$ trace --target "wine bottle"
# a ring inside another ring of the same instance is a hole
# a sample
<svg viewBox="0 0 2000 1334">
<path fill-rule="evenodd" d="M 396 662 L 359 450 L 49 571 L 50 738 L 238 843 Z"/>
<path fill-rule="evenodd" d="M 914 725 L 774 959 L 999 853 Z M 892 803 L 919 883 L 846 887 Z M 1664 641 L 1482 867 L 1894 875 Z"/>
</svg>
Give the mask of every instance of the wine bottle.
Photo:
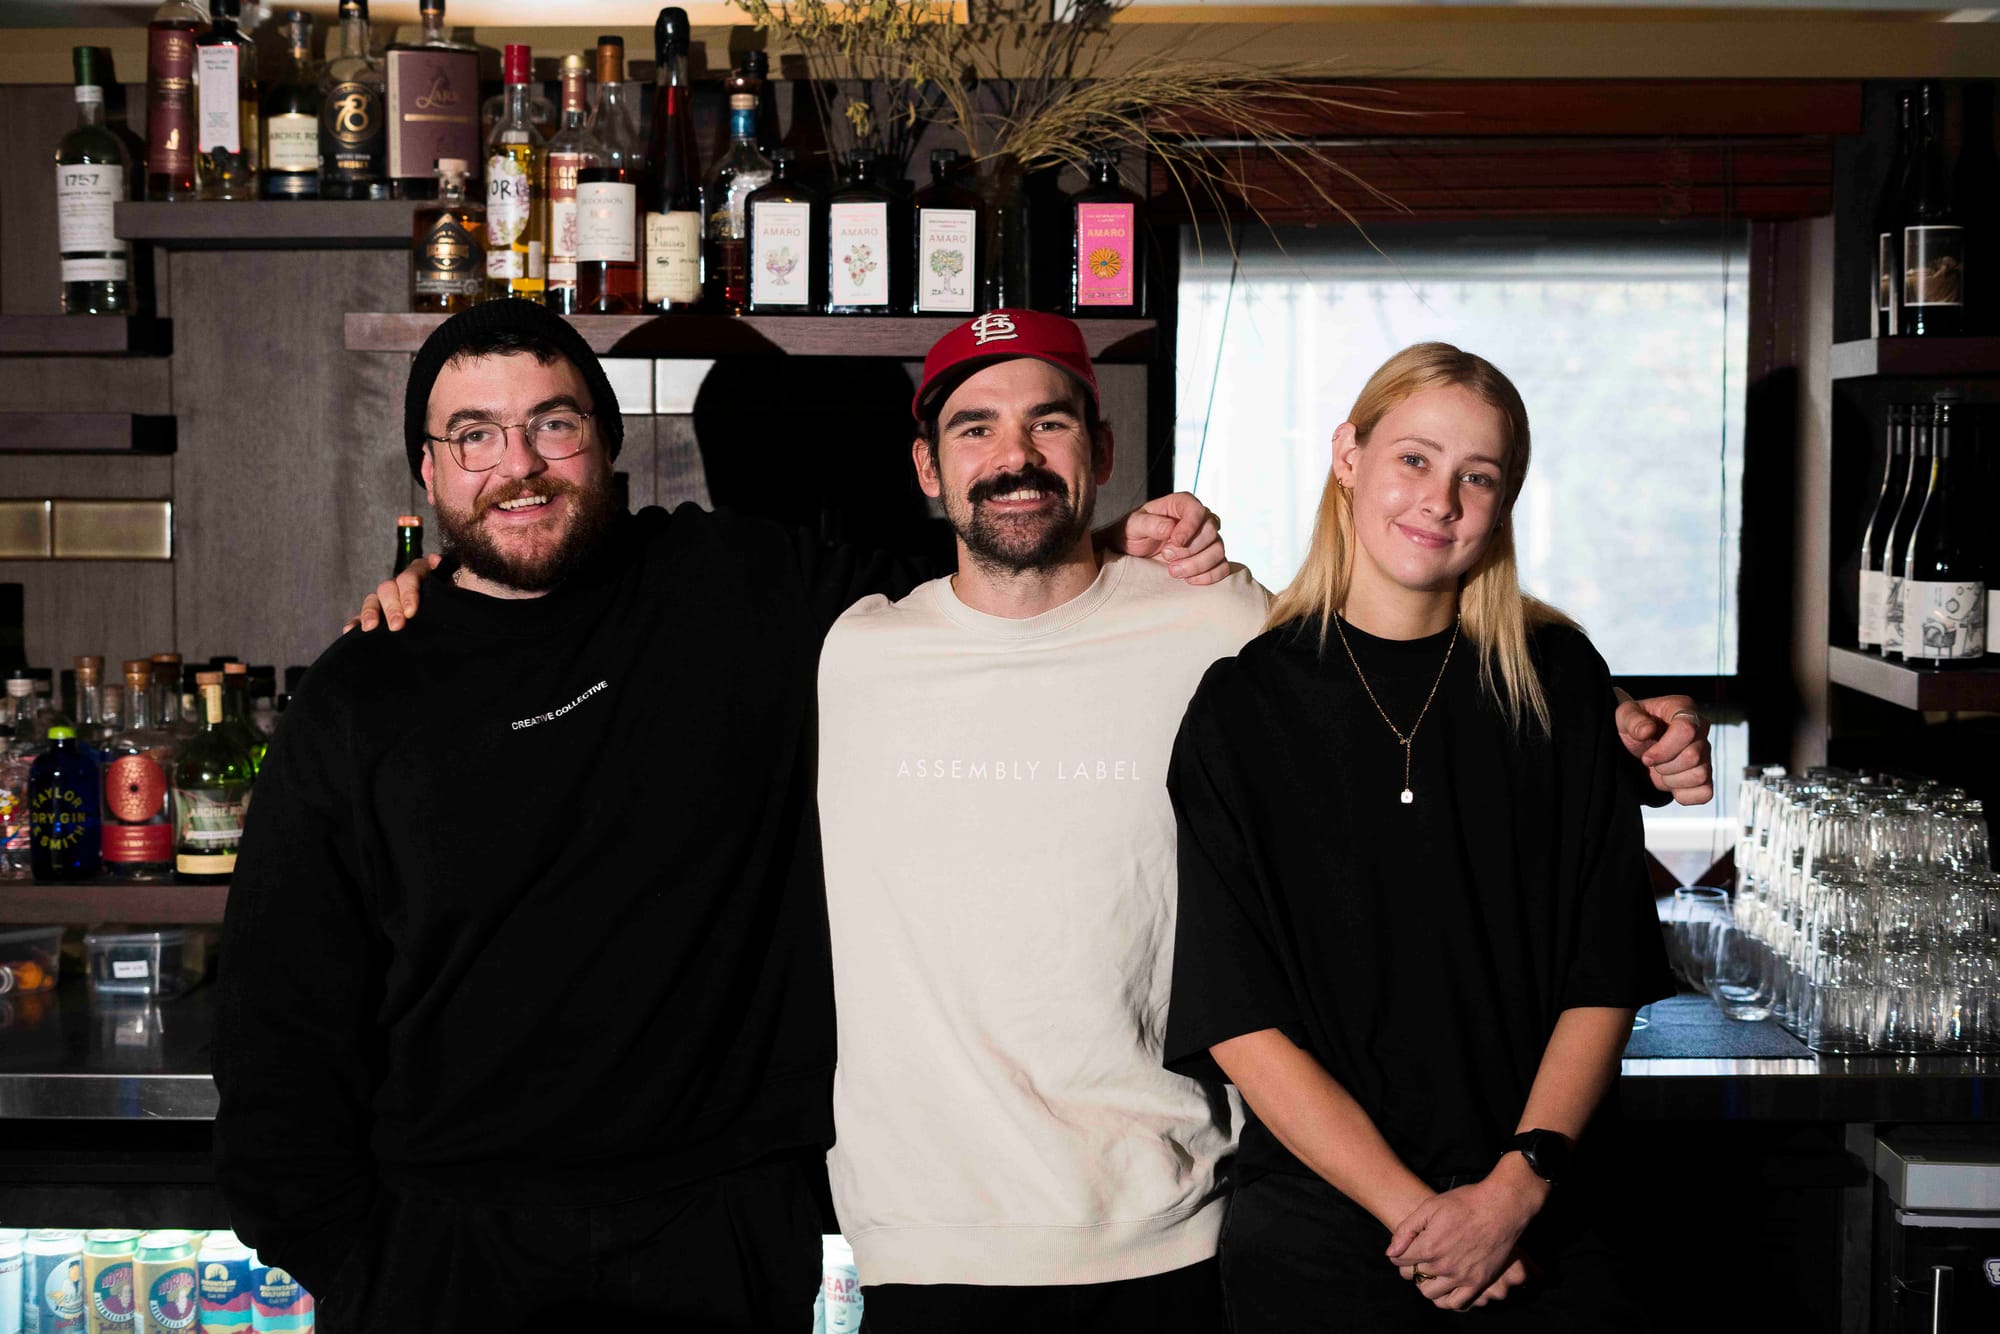
<svg viewBox="0 0 2000 1334">
<path fill-rule="evenodd" d="M 968 314 L 977 312 L 977 245 L 980 232 L 980 197 L 952 180 L 961 165 L 961 156 L 956 149 L 933 149 L 930 159 L 931 181 L 913 194 L 913 311 L 918 314 Z"/>
<path fill-rule="evenodd" d="M 1964 316 L 1964 278 L 1969 258 L 1965 232 L 1954 201 L 1944 154 L 1942 91 L 1937 84 L 1925 83 L 1918 94 L 1918 138 L 1902 218 L 1904 287 L 1902 333 L 1920 336 L 1953 335 L 1962 331 Z"/>
<path fill-rule="evenodd" d="M 165 0 L 148 25 L 147 137 L 147 199 L 166 201 L 196 199 L 200 193 L 196 150 L 195 39 L 206 25 L 206 16 L 192 0 Z"/>
<path fill-rule="evenodd" d="M 486 275 L 484 242 L 486 213 L 482 203 L 468 197 L 469 164 L 454 157 L 438 160 L 436 198 L 414 210 L 410 309 L 414 312 L 455 313 L 469 308 L 483 297 Z"/>
<path fill-rule="evenodd" d="M 532 121 L 528 104 L 532 52 L 527 45 L 507 44 L 504 55 L 505 105 L 489 136 L 486 151 L 486 298 L 517 297 L 542 302 L 546 286 L 546 211 L 542 203 L 546 185 L 546 153 L 542 134 Z"/>
<path fill-rule="evenodd" d="M 199 672 L 196 679 L 202 702 L 202 722 L 198 730 L 182 742 L 174 771 L 176 870 L 183 879 L 199 882 L 224 882 L 234 869 L 253 777 L 249 756 L 236 744 L 224 724 L 222 672 Z"/>
<path fill-rule="evenodd" d="M 796 155 L 793 149 L 780 147 L 772 155 L 772 180 L 748 196 L 745 203 L 748 237 L 749 299 L 745 311 L 752 314 L 808 314 L 817 309 L 820 299 L 815 277 L 822 271 L 815 248 L 820 226 L 818 193 L 794 178 Z"/>
<path fill-rule="evenodd" d="M 754 93 L 740 92 L 730 96 L 731 146 L 717 166 L 703 195 L 708 210 L 706 263 L 709 306 L 718 313 L 742 314 L 748 302 L 748 240 L 745 203 L 749 195 L 772 180 L 773 166 L 757 147 L 757 101 Z"/>
<path fill-rule="evenodd" d="M 196 39 L 197 99 L 197 144 L 202 198 L 214 200 L 249 200 L 257 197 L 260 148 L 258 128 L 259 94 L 256 47 L 239 29 L 241 0 L 213 0 L 211 29 Z"/>
<path fill-rule="evenodd" d="M 546 304 L 563 313 L 578 313 L 578 189 L 580 172 L 600 164 L 604 151 L 589 127 L 586 90 L 589 68 L 581 54 L 564 55 L 560 71 L 560 120 L 557 132 L 548 142 L 547 161 L 548 258 Z"/>
<path fill-rule="evenodd" d="M 290 10 L 281 19 L 287 53 L 285 68 L 266 90 L 261 110 L 263 145 L 262 195 L 271 199 L 315 199 L 319 192 L 318 136 L 321 100 L 311 57 L 311 19 L 304 11 Z"/>
<path fill-rule="evenodd" d="M 1887 550 L 1896 512 L 1910 483 L 1909 448 L 1911 406 L 1893 403 L 1888 410 L 1883 481 L 1871 517 L 1861 541 L 1858 604 L 1858 648 L 1879 653 L 1882 649 L 1887 605 Z"/>
<path fill-rule="evenodd" d="M 1908 190 L 1914 137 L 1915 95 L 1906 91 L 1897 97 L 1898 120 L 1894 152 L 1878 198 L 1873 225 L 1876 241 L 1872 272 L 1873 282 L 1870 310 L 1870 337 L 1886 337 L 1898 334 L 1902 289 L 1900 213 Z"/>
<path fill-rule="evenodd" d="M 415 561 L 423 557 L 423 522 L 421 516 L 403 515 L 397 518 L 397 534 L 395 555 L 390 578 L 394 578 Z"/>
<path fill-rule="evenodd" d="M 1071 198 L 1069 311 L 1073 316 L 1136 317 L 1144 314 L 1145 295 L 1144 272 L 1145 201 L 1120 183 L 1117 150 L 1101 149 L 1090 154 L 1090 182 Z"/>
<path fill-rule="evenodd" d="M 450 40 L 445 24 L 445 0 L 420 0 L 421 36 L 416 43 L 392 43 L 385 52 L 386 122 L 386 164 L 392 197 L 429 200 L 437 197 L 436 163 L 452 158 L 476 166 L 480 156 L 478 58 L 475 49 Z"/>
<path fill-rule="evenodd" d="M 339 54 L 328 60 L 321 77 L 320 194 L 322 198 L 359 200 L 387 196 L 385 78 L 381 62 L 373 55 L 367 0 L 340 0 L 339 13 L 341 26 Z"/>
<path fill-rule="evenodd" d="M 703 290 L 699 170 L 687 67 L 691 30 L 686 12 L 676 6 L 661 9 L 655 25 L 656 79 L 652 132 L 647 152 L 644 233 L 644 296 L 646 308 L 662 312 L 692 310 L 700 300 Z"/>
<path fill-rule="evenodd" d="M 62 310 L 69 314 L 129 314 L 132 308 L 128 245 L 114 234 L 114 204 L 127 198 L 129 157 L 123 143 L 105 127 L 100 48 L 80 46 L 72 49 L 78 124 L 62 137 L 56 152 L 56 198 Z"/>
<path fill-rule="evenodd" d="M 596 51 L 597 98 L 590 124 L 601 151 L 600 162 L 579 171 L 577 187 L 578 311 L 586 314 L 631 314 L 641 309 L 638 199 L 645 158 L 638 137 L 635 110 L 626 84 L 623 39 L 616 36 L 599 36 Z"/>
<path fill-rule="evenodd" d="M 876 157 L 863 149 L 848 154 L 842 181 L 827 198 L 827 273 L 825 314 L 888 315 L 895 313 L 896 271 L 900 266 L 889 221 L 896 210 L 894 197 L 876 182 Z"/>
<path fill-rule="evenodd" d="M 1973 528 L 1971 431 L 1962 429 L 1962 404 L 1956 390 L 1936 394 L 1931 410 L 1933 421 L 1933 457 L 1924 503 L 1910 538 L 1904 586 L 1904 658 L 1911 663 L 1933 666 L 1975 666 L 1985 653 L 1987 607 L 1982 552 Z"/>
<path fill-rule="evenodd" d="M 1933 452 L 1933 415 L 1921 405 L 1911 410 L 1910 463 L 1904 494 L 1891 528 L 1885 560 L 1885 583 L 1882 652 L 1885 658 L 1898 659 L 1904 656 L 1904 601 L 1903 592 L 1908 544 L 1923 503 Z"/>
</svg>

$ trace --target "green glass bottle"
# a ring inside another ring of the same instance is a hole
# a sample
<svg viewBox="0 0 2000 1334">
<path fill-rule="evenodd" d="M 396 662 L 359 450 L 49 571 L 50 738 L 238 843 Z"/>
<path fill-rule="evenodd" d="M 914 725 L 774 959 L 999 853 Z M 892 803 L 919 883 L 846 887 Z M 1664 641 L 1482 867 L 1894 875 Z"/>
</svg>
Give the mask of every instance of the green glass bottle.
<svg viewBox="0 0 2000 1334">
<path fill-rule="evenodd" d="M 196 679 L 202 702 L 202 726 L 183 743 L 175 767 L 176 871 L 185 880 L 206 883 L 224 882 L 233 873 L 253 778 L 253 764 L 224 723 L 222 672 L 199 672 Z"/>
<path fill-rule="evenodd" d="M 114 236 L 113 205 L 128 198 L 130 157 L 122 143 L 105 125 L 103 79 L 108 72 L 103 51 L 92 47 L 75 47 L 73 53 L 78 123 L 60 141 L 56 155 L 56 187 L 63 311 L 69 314 L 129 314 L 132 310 L 128 244 Z"/>
<path fill-rule="evenodd" d="M 413 562 L 423 557 L 423 522 L 421 516 L 409 515 L 400 515 L 397 520 L 396 551 L 390 577 L 394 578 Z"/>
<path fill-rule="evenodd" d="M 250 679 L 248 666 L 240 662 L 229 662 L 222 665 L 224 693 L 223 700 L 224 725 L 235 742 L 250 759 L 253 777 L 260 770 L 267 743 L 251 721 Z"/>
</svg>

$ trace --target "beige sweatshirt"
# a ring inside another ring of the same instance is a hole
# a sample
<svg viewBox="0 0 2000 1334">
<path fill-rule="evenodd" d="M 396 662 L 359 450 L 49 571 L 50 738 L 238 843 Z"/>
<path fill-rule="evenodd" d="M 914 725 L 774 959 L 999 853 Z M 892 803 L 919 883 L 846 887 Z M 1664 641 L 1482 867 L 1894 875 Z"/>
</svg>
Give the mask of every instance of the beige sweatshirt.
<svg viewBox="0 0 2000 1334">
<path fill-rule="evenodd" d="M 831 1182 L 843 1232 L 853 1242 L 861 1283 L 1093 1284 L 1168 1272 L 1214 1255 L 1221 1216 L 1216 1164 L 1232 1147 L 1240 1118 L 1224 1090 L 1168 1073 L 1160 1066 L 1176 913 L 1175 824 L 1164 781 L 1178 722 L 1205 669 L 1260 631 L 1267 596 L 1245 572 L 1211 588 L 1187 588 L 1153 562 L 1112 556 L 1085 594 L 1025 621 L 991 617 L 964 606 L 947 579 L 926 584 L 895 605 L 875 596 L 852 607 L 832 629 L 821 660 L 819 788 L 839 1030 Z"/>
</svg>

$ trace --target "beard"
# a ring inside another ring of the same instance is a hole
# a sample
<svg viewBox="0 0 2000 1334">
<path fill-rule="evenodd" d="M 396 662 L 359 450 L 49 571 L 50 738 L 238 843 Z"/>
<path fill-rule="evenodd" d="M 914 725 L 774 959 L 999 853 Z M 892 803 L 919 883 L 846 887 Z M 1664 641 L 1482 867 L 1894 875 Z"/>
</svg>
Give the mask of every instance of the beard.
<svg viewBox="0 0 2000 1334">
<path fill-rule="evenodd" d="M 502 492 L 481 498 L 470 512 L 435 507 L 446 553 L 477 578 L 524 593 L 545 593 L 570 578 L 590 563 L 610 532 L 617 514 L 609 474 L 585 487 L 563 479 L 541 478 L 527 480 Z M 570 515 L 566 527 L 552 539 L 523 553 L 504 549 L 485 525 L 484 516 L 498 504 L 534 494 L 569 500 Z"/>
<path fill-rule="evenodd" d="M 1094 490 L 1084 498 L 1080 508 L 1061 479 L 1045 469 L 1030 466 L 1020 471 L 991 478 L 971 486 L 965 496 L 963 513 L 955 505 L 947 509 L 953 529 L 970 554 L 983 565 L 1015 574 L 1054 567 L 1090 529 L 1095 499 Z M 983 500 L 1020 489 L 1036 489 L 1056 500 L 1051 508 L 1031 514 L 998 514 L 982 507 Z"/>
</svg>

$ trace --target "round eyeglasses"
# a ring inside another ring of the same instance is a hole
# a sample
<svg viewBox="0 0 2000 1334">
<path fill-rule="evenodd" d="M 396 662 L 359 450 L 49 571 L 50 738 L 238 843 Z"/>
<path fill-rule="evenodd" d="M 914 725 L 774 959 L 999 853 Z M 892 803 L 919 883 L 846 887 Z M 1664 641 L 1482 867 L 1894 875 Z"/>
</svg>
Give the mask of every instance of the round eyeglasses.
<svg viewBox="0 0 2000 1334">
<path fill-rule="evenodd" d="M 425 439 L 446 444 L 461 469 L 472 473 L 493 470 L 505 456 L 508 430 L 521 429 L 530 448 L 544 461 L 557 461 L 580 453 L 588 444 L 587 424 L 594 414 L 569 408 L 538 414 L 522 424 L 478 421 L 464 423 L 445 437 L 426 435 Z"/>
</svg>

